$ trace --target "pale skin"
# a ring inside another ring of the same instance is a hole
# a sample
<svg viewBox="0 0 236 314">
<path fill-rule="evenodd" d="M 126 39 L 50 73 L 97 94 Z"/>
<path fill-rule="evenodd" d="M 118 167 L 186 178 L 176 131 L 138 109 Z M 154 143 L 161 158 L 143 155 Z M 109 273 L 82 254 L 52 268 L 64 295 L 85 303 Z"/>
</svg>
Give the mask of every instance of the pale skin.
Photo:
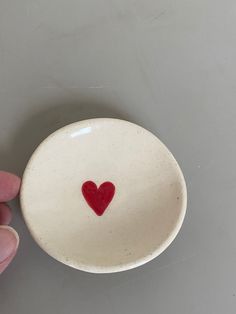
<svg viewBox="0 0 236 314">
<path fill-rule="evenodd" d="M 10 263 L 14 257 L 17 251 L 19 243 L 19 238 L 17 232 L 12 228 L 8 226 L 11 221 L 12 216 L 11 211 L 7 203 L 17 197 L 20 188 L 21 180 L 18 176 L 4 171 L 0 171 L 0 274 L 5 270 Z"/>
</svg>

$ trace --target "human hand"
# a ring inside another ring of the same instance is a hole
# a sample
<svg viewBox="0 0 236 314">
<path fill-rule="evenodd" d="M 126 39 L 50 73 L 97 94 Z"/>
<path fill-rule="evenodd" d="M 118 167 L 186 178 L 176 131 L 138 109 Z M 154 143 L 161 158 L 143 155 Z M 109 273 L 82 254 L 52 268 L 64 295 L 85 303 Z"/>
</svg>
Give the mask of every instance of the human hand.
<svg viewBox="0 0 236 314">
<path fill-rule="evenodd" d="M 17 232 L 12 228 L 8 226 L 11 220 L 11 211 L 6 202 L 7 202 L 15 198 L 19 192 L 21 182 L 20 178 L 13 174 L 2 171 L 0 171 L 0 274 L 2 273 L 12 260 L 16 253 L 19 243 L 19 238 Z"/>
</svg>

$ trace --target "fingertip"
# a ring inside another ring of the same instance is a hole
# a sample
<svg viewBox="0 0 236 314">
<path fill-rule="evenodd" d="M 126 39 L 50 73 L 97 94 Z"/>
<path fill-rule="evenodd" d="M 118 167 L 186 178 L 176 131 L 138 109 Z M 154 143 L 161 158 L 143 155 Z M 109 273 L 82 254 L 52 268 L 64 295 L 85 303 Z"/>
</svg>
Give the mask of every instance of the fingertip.
<svg viewBox="0 0 236 314">
<path fill-rule="evenodd" d="M 19 237 L 16 231 L 12 228 L 8 226 L 0 226 L 0 273 L 2 273 L 9 264 L 15 255 L 19 245 Z"/>
<path fill-rule="evenodd" d="M 12 200 L 13 199 L 18 195 L 20 188 L 21 183 L 21 179 L 16 175 L 8 172 L 2 171 L 0 171 L 0 202 L 7 202 Z"/>
<path fill-rule="evenodd" d="M 0 203 L 0 225 L 7 225 L 11 222 L 12 216 L 11 210 L 10 209 L 8 205 L 3 203 Z"/>
</svg>

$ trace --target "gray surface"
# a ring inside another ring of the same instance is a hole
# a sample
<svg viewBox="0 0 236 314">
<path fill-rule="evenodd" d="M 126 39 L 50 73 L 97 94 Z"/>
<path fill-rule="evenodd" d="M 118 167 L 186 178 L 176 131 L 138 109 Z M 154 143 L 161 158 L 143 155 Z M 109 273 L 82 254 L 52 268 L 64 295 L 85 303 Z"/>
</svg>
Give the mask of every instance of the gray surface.
<svg viewBox="0 0 236 314">
<path fill-rule="evenodd" d="M 56 313 L 61 314 L 83 313 L 110 314 L 192 313 L 236 314 L 236 247 L 235 208 L 236 174 L 235 166 L 236 154 L 235 142 L 236 126 L 236 36 L 235 1 L 202 0 L 198 1 L 135 0 L 59 0 L 30 0 L 14 1 L 1 0 L 0 5 L 0 168 L 21 174 L 31 153 L 37 144 L 52 131 L 70 122 L 91 117 L 121 117 L 140 124 L 157 134 L 169 147 L 181 165 L 187 181 L 189 202 L 187 215 L 180 234 L 168 250 L 155 260 L 140 268 L 123 273 L 110 275 L 91 275 L 68 268 L 53 260 L 38 248 L 29 235 L 16 205 L 14 203 L 14 225 L 21 235 L 21 243 L 18 255 L 10 267 L 0 278 L 0 314 Z"/>
</svg>

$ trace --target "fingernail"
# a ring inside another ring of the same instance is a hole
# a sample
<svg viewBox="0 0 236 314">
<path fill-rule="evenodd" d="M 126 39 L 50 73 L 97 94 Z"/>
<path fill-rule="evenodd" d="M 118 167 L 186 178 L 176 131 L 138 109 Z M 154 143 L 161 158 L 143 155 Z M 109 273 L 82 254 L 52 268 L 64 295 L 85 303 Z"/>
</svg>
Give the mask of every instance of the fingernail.
<svg viewBox="0 0 236 314">
<path fill-rule="evenodd" d="M 17 232 L 12 228 L 8 226 L 0 226 L 0 264 L 13 255 L 16 251 L 18 247 L 19 242 L 19 238 Z"/>
</svg>

